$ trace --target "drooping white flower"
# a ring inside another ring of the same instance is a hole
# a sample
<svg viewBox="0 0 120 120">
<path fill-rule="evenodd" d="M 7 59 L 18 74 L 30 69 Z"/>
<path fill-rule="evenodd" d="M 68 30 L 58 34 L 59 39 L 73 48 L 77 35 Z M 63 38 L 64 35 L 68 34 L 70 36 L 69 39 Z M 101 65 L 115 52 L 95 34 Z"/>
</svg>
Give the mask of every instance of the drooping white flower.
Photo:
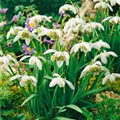
<svg viewBox="0 0 120 120">
<path fill-rule="evenodd" d="M 80 78 L 84 77 L 85 75 L 86 77 L 86 74 L 91 72 L 95 74 L 96 75 L 97 75 L 102 71 L 108 71 L 108 69 L 103 66 L 102 65 L 100 61 L 96 61 L 96 62 L 90 65 L 88 65 L 85 67 L 81 73 Z"/>
<path fill-rule="evenodd" d="M 18 41 L 20 38 L 25 40 L 26 44 L 29 45 L 32 37 L 39 41 L 38 37 L 36 37 L 38 36 L 28 30 L 27 28 L 22 29 L 24 30 L 19 31 L 16 37 L 14 38 L 14 42 Z"/>
<path fill-rule="evenodd" d="M 62 35 L 63 35 L 61 30 L 59 29 L 49 29 L 43 26 L 40 27 L 33 31 L 33 33 L 38 32 L 38 37 L 45 36 L 45 35 L 49 37 L 54 40 L 58 39 L 56 40 L 62 40 Z"/>
<path fill-rule="evenodd" d="M 37 80 L 34 76 L 22 75 L 16 74 L 18 75 L 13 76 L 10 80 L 11 81 L 18 79 L 20 79 L 20 86 L 23 87 L 25 87 L 30 81 L 35 87 L 37 84 Z"/>
<path fill-rule="evenodd" d="M 80 42 L 82 43 L 78 43 L 74 45 L 71 49 L 70 53 L 72 54 L 73 53 L 77 53 L 80 48 L 80 51 L 85 53 L 86 55 L 86 53 L 91 51 L 92 48 L 91 43 L 85 42 Z"/>
<path fill-rule="evenodd" d="M 114 10 L 112 8 L 108 3 L 104 2 L 99 2 L 95 4 L 94 8 L 97 9 L 107 9 L 108 8 L 112 11 Z"/>
<path fill-rule="evenodd" d="M 70 10 L 71 11 L 75 14 L 77 13 L 77 8 L 75 6 L 68 4 L 63 5 L 61 8 L 60 6 L 59 13 L 60 14 L 64 14 L 66 10 Z"/>
<path fill-rule="evenodd" d="M 65 60 L 66 65 L 69 65 L 69 59 L 70 57 L 68 53 L 64 51 L 65 52 L 58 51 L 51 49 L 50 49 L 46 51 L 45 50 L 44 55 L 50 53 L 54 53 L 51 57 L 52 62 L 53 61 L 56 61 L 59 68 L 63 65 L 63 64 Z"/>
<path fill-rule="evenodd" d="M 102 81 L 103 86 L 107 81 L 108 79 L 110 82 L 114 82 L 116 78 L 120 78 L 120 74 L 116 73 L 109 74 L 111 73 L 107 72 L 105 75 L 105 76 Z"/>
<path fill-rule="evenodd" d="M 8 55 L 4 56 L 6 55 L 2 56 L 0 56 L 0 64 L 6 66 L 11 65 L 13 62 L 17 67 L 19 65 L 16 59 L 9 54 Z"/>
<path fill-rule="evenodd" d="M 120 17 L 119 16 L 115 16 L 113 17 L 111 16 L 106 18 L 101 22 L 105 22 L 109 20 L 110 23 L 115 24 L 119 24 L 120 22 Z"/>
<path fill-rule="evenodd" d="M 17 26 L 19 27 L 13 27 L 12 29 L 12 26 L 7 34 L 7 39 L 11 38 L 10 37 L 10 35 L 17 35 L 19 31 L 23 30 L 25 28 L 21 27 Z"/>
<path fill-rule="evenodd" d="M 103 47 L 108 48 L 110 48 L 109 44 L 105 42 L 104 42 L 101 40 L 98 41 L 94 43 L 92 43 L 92 47 L 95 49 L 99 50 Z"/>
<path fill-rule="evenodd" d="M 94 61 L 95 61 L 99 58 L 100 58 L 102 63 L 106 64 L 107 63 L 107 59 L 110 55 L 114 57 L 117 57 L 117 54 L 111 51 L 109 52 L 103 51 L 105 52 L 102 52 L 96 56 L 95 55 Z"/>
<path fill-rule="evenodd" d="M 56 73 L 55 73 L 52 75 L 56 78 L 53 78 L 49 85 L 49 87 L 54 87 L 55 85 L 59 85 L 59 87 L 65 87 L 66 82 L 67 83 L 69 87 L 73 90 L 75 89 L 72 83 L 64 78 L 60 78 L 62 77 Z"/>
<path fill-rule="evenodd" d="M 45 22 L 46 21 L 51 22 L 51 17 L 48 17 L 44 15 L 36 15 L 30 18 L 29 19 L 29 24 L 33 24 L 34 23 L 38 24 L 40 22 Z"/>
<path fill-rule="evenodd" d="M 109 1 L 111 6 L 115 6 L 116 4 L 120 5 L 120 0 L 104 0 L 106 1 L 102 0 L 92 0 L 95 2 L 105 2 L 108 3 Z"/>
<path fill-rule="evenodd" d="M 73 33 L 77 33 L 82 26 L 83 25 L 85 24 L 85 21 L 80 18 L 72 18 L 68 20 L 65 25 L 63 30 L 65 34 L 71 35 Z"/>
<path fill-rule="evenodd" d="M 112 7 L 113 6 L 117 4 L 120 5 L 120 0 L 109 0 L 109 1 Z"/>
<path fill-rule="evenodd" d="M 97 28 L 99 30 L 104 30 L 104 28 L 102 24 L 95 22 L 88 22 L 90 23 L 86 23 L 83 27 L 82 30 L 83 34 L 85 32 L 90 32 L 88 33 L 92 32 Z"/>
<path fill-rule="evenodd" d="M 24 56 L 19 60 L 22 61 L 25 60 L 26 58 L 31 58 L 29 59 L 29 63 L 30 65 L 36 65 L 39 69 L 42 70 L 42 63 L 41 60 L 44 60 L 45 61 L 45 58 L 42 57 L 40 56 L 36 57 L 36 56 Z M 42 59 L 40 60 L 40 59 Z"/>
</svg>

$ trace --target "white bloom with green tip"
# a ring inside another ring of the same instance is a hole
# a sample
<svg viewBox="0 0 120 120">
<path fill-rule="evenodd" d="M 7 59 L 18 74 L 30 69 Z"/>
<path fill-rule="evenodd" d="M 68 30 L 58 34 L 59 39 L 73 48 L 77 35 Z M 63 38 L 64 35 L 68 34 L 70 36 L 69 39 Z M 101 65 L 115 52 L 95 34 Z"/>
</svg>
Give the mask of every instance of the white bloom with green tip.
<svg viewBox="0 0 120 120">
<path fill-rule="evenodd" d="M 2 56 L 0 56 L 0 64 L 6 66 L 11 65 L 13 62 L 16 66 L 20 66 L 19 65 L 16 59 L 9 54 L 8 55 L 4 56 L 6 55 Z"/>
<path fill-rule="evenodd" d="M 10 80 L 11 81 L 18 79 L 20 79 L 20 85 L 21 87 L 25 87 L 29 81 L 30 81 L 35 87 L 37 83 L 37 79 L 33 76 L 23 75 L 16 74 L 18 75 L 13 76 Z"/>
<path fill-rule="evenodd" d="M 106 48 L 110 49 L 108 48 L 110 48 L 110 45 L 107 43 L 101 40 L 98 41 L 94 43 L 92 43 L 93 48 L 99 50 L 103 47 Z"/>
<path fill-rule="evenodd" d="M 71 11 L 75 14 L 77 13 L 77 8 L 75 6 L 68 4 L 64 4 L 66 5 L 61 6 L 59 10 L 59 14 L 64 14 L 66 10 L 70 10 Z"/>
<path fill-rule="evenodd" d="M 117 54 L 111 51 L 109 52 L 103 51 L 105 52 L 102 52 L 96 56 L 95 55 L 94 61 L 95 61 L 99 58 L 100 58 L 102 63 L 106 64 L 107 63 L 107 59 L 109 56 L 118 57 Z"/>
<path fill-rule="evenodd" d="M 98 75 L 101 71 L 103 71 L 107 72 L 108 70 L 106 67 L 102 66 L 101 62 L 100 61 L 96 61 L 96 62 L 90 65 L 87 65 L 83 70 L 81 73 L 80 78 L 85 77 L 87 73 L 91 73 L 89 72 L 96 74 L 94 75 Z"/>
<path fill-rule="evenodd" d="M 67 83 L 69 87 L 73 90 L 75 89 L 72 83 L 64 78 L 60 78 L 62 77 L 56 73 L 52 75 L 56 78 L 54 78 L 52 79 L 49 85 L 49 87 L 54 87 L 55 85 L 59 85 L 59 87 L 62 87 L 60 88 L 65 87 L 66 82 Z"/>
<path fill-rule="evenodd" d="M 77 33 L 82 26 L 85 25 L 85 21 L 80 18 L 72 18 L 68 20 L 65 25 L 63 29 L 64 33 L 70 35 L 73 33 Z"/>
<path fill-rule="evenodd" d="M 102 22 L 106 22 L 108 19 L 110 23 L 115 24 L 119 24 L 120 22 L 120 17 L 119 16 L 115 16 L 113 17 L 109 17 L 105 18 Z"/>
<path fill-rule="evenodd" d="M 11 35 L 17 35 L 20 30 L 21 32 L 24 28 L 19 26 L 17 27 L 13 27 L 12 29 L 12 26 L 7 34 L 7 39 L 9 39 Z"/>
<path fill-rule="evenodd" d="M 40 56 L 36 57 L 36 56 L 24 56 L 19 60 L 22 61 L 25 60 L 26 58 L 31 58 L 29 59 L 29 63 L 30 65 L 36 65 L 39 69 L 42 70 L 42 63 L 41 60 L 44 60 L 45 61 L 45 58 L 42 57 Z M 40 60 L 40 59 L 42 59 Z"/>
<path fill-rule="evenodd" d="M 17 35 L 14 39 L 14 42 L 18 41 L 20 38 L 25 40 L 27 46 L 28 45 L 29 45 L 31 41 L 32 37 L 39 41 L 39 39 L 36 34 L 35 34 L 31 32 L 26 28 L 22 29 L 24 30 L 19 31 Z"/>
<path fill-rule="evenodd" d="M 96 29 L 100 30 L 104 30 L 104 28 L 102 24 L 101 23 L 93 22 L 88 22 L 90 23 L 86 23 L 82 28 L 82 31 L 83 33 L 88 32 L 88 33 L 92 32 Z"/>
<path fill-rule="evenodd" d="M 80 51 L 85 53 L 86 54 L 91 51 L 92 48 L 91 43 L 85 42 L 80 42 L 82 43 L 78 43 L 74 45 L 71 49 L 70 53 L 72 54 L 73 53 L 77 53 L 79 50 L 80 48 Z"/>
<path fill-rule="evenodd" d="M 69 65 L 69 59 L 70 57 L 68 53 L 64 51 L 64 52 L 59 51 L 52 49 L 50 49 L 46 51 L 45 50 L 44 55 L 50 53 L 54 53 L 51 57 L 52 62 L 53 61 L 56 61 L 57 62 L 57 66 L 60 68 L 63 64 L 65 60 L 66 65 Z"/>
<path fill-rule="evenodd" d="M 116 73 L 112 73 L 111 75 L 108 71 L 108 73 L 106 73 L 104 78 L 103 78 L 102 82 L 103 86 L 107 81 L 108 79 L 110 82 L 114 82 L 116 78 L 120 78 L 120 74 Z"/>
<path fill-rule="evenodd" d="M 32 17 L 31 16 L 29 23 L 29 24 L 33 23 L 37 23 L 36 24 L 40 22 L 45 22 L 46 21 L 51 22 L 51 18 L 53 17 L 48 17 L 44 15 L 36 15 Z"/>
<path fill-rule="evenodd" d="M 98 2 L 100 3 L 96 3 L 94 8 L 97 9 L 107 9 L 108 8 L 112 11 L 114 10 L 112 8 L 108 3 L 104 2 Z"/>
</svg>

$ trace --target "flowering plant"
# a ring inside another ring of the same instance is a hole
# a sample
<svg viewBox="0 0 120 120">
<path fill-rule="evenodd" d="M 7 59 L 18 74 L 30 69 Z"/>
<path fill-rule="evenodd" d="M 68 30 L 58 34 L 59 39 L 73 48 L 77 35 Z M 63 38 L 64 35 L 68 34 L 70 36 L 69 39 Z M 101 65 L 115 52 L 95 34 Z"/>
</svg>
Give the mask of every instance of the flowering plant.
<svg viewBox="0 0 120 120">
<path fill-rule="evenodd" d="M 42 15 L 35 15 L 27 19 L 24 26 L 15 26 L 11 27 L 7 34 L 7 39 L 12 39 L 14 43 L 18 43 L 21 48 L 21 53 L 20 59 L 16 59 L 15 55 L 7 54 L 5 53 L 0 56 L 0 63 L 6 71 L 8 71 L 11 77 L 10 81 L 15 81 L 19 86 L 22 90 L 26 98 L 21 106 L 27 103 L 29 112 L 34 115 L 39 119 L 44 119 L 51 120 L 55 119 L 60 120 L 69 120 L 80 119 L 85 117 L 88 120 L 92 120 L 92 115 L 88 108 L 94 107 L 93 98 L 94 94 L 103 90 L 108 87 L 103 86 L 109 79 L 112 83 L 116 78 L 120 78 L 120 73 L 111 73 L 111 68 L 113 63 L 115 63 L 114 59 L 118 57 L 118 56 L 114 51 L 110 51 L 111 47 L 110 42 L 106 43 L 104 36 L 107 30 L 106 25 L 110 22 L 114 27 L 119 21 L 118 17 L 114 18 L 115 17 L 106 18 L 108 15 L 105 10 L 103 13 L 105 18 L 102 18 L 103 21 L 86 21 L 82 18 L 79 17 L 79 8 L 74 5 L 66 4 L 59 9 L 60 18 L 54 22 L 54 18 L 50 16 Z M 109 3 L 101 1 L 96 1 L 95 9 L 103 8 L 109 12 L 109 8 L 112 12 L 112 6 L 109 5 Z M 70 14 L 66 11 L 71 11 L 74 15 L 74 17 L 70 16 Z M 12 22 L 17 20 L 16 16 L 13 17 Z M 23 72 L 22 63 L 25 67 Z M 54 25 L 57 21 L 57 27 Z M 74 116 L 78 116 L 79 114 L 79 118 Z"/>
</svg>

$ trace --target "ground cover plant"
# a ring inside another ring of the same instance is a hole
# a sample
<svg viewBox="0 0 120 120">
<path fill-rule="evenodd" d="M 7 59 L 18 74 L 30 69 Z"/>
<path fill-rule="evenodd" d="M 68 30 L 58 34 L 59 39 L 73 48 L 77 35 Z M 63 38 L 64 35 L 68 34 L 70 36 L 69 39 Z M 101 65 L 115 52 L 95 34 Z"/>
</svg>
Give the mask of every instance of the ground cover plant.
<svg viewBox="0 0 120 120">
<path fill-rule="evenodd" d="M 25 6 L 21 5 L 15 7 L 15 14 L 11 20 L 7 19 L 6 14 L 9 8 L 0 8 L 0 28 L 0 60 L 1 76 L 4 72 L 8 77 L 8 83 L 10 84 L 2 87 L 4 79 L 2 75 L 1 80 L 1 90 L 5 89 L 8 98 L 11 94 L 7 87 L 17 86 L 20 91 L 22 96 L 20 100 L 17 100 L 22 103 L 18 106 L 26 109 L 20 113 L 25 113 L 14 117 L 10 116 L 9 115 L 11 111 L 6 114 L 2 114 L 0 119 L 11 120 L 17 119 L 20 120 L 28 119 L 43 120 L 110 120 L 120 120 L 120 99 L 119 95 L 120 65 L 120 46 L 119 48 L 120 24 L 119 9 L 114 13 L 114 6 L 120 5 L 119 0 L 114 1 L 112 0 L 97 0 L 89 1 L 86 0 L 81 6 L 74 1 L 69 1 L 59 8 L 58 14 L 39 14 L 39 11 L 35 5 Z M 11 100 L 5 99 L 3 92 L 2 95 L 1 107 L 5 113 L 7 110 L 6 104 L 10 106 L 12 100 L 15 101 L 18 97 L 14 99 L 10 98 Z M 92 6 L 90 9 L 84 7 L 86 3 Z M 25 110 L 29 112 L 29 116 L 27 119 Z M 109 92 L 113 90 L 117 93 Z"/>
</svg>

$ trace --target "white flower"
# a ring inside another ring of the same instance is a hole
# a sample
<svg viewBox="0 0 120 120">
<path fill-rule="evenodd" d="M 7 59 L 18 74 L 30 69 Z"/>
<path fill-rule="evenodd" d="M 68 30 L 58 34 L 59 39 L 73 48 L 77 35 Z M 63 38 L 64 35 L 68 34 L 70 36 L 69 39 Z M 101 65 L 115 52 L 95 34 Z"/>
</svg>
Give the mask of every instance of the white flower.
<svg viewBox="0 0 120 120">
<path fill-rule="evenodd" d="M 14 58 L 9 54 L 8 55 L 4 56 L 6 55 L 0 57 L 0 64 L 6 66 L 11 65 L 13 62 L 17 67 L 19 65 L 16 59 Z"/>
<path fill-rule="evenodd" d="M 93 32 L 97 27 L 98 30 L 102 30 L 100 29 L 104 30 L 104 28 L 102 24 L 95 22 L 91 22 L 87 23 L 83 26 L 82 31 L 83 32 Z"/>
<path fill-rule="evenodd" d="M 29 32 L 27 28 L 22 29 L 24 30 L 19 31 L 17 35 L 14 39 L 14 42 L 18 41 L 20 38 L 24 39 L 27 45 L 29 45 L 32 37 L 39 41 L 38 36 L 37 38 L 37 34 L 36 36 L 33 32 L 32 34 L 30 31 Z"/>
<path fill-rule="evenodd" d="M 93 2 L 103 2 L 103 0 L 93 0 Z"/>
<path fill-rule="evenodd" d="M 108 69 L 103 66 L 102 65 L 100 61 L 97 61 L 91 65 L 87 65 L 83 70 L 81 73 L 80 78 L 84 77 L 85 76 L 87 75 L 85 74 L 92 72 L 93 74 L 93 71 L 95 75 L 97 75 L 102 71 L 108 71 Z"/>
<path fill-rule="evenodd" d="M 120 17 L 116 16 L 113 17 L 111 16 L 106 18 L 101 22 L 106 22 L 108 19 L 110 23 L 115 24 L 119 24 L 120 22 Z"/>
<path fill-rule="evenodd" d="M 103 86 L 107 81 L 108 80 L 110 80 L 110 82 L 114 82 L 116 78 L 120 78 L 120 74 L 114 73 L 110 74 L 108 71 L 105 75 L 105 76 L 102 81 Z"/>
<path fill-rule="evenodd" d="M 109 1 L 112 7 L 113 6 L 117 4 L 120 5 L 120 0 L 109 0 Z"/>
<path fill-rule="evenodd" d="M 36 78 L 34 76 L 30 76 L 24 75 L 25 76 L 21 75 L 18 74 L 14 76 L 9 80 L 12 81 L 18 79 L 20 79 L 20 86 L 22 87 L 26 86 L 29 81 L 35 86 L 36 86 L 37 82 Z"/>
<path fill-rule="evenodd" d="M 80 49 L 82 53 L 83 51 L 86 55 L 86 53 L 91 51 L 92 48 L 90 43 L 86 42 L 80 42 L 82 43 L 78 43 L 74 45 L 71 49 L 70 53 L 71 53 L 75 52 L 74 53 L 78 52 L 79 48 Z"/>
<path fill-rule="evenodd" d="M 57 51 L 52 49 L 50 49 L 46 51 L 45 50 L 44 55 L 50 53 L 54 53 L 51 57 L 52 62 L 53 61 L 56 61 L 59 68 L 62 66 L 64 61 L 65 61 L 66 65 L 69 65 L 69 59 L 70 57 L 68 53 L 66 52 Z"/>
<path fill-rule="evenodd" d="M 30 57 L 29 62 L 30 65 L 36 65 L 40 70 L 42 70 L 42 63 L 41 60 L 44 60 L 45 61 L 45 59 L 42 57 L 41 56 L 38 56 L 38 57 L 33 56 L 31 57 L 31 56 L 24 56 L 20 59 L 20 61 L 26 60 L 25 59 Z M 40 60 L 40 59 L 42 59 Z"/>
<path fill-rule="evenodd" d="M 17 26 L 19 27 L 13 27 L 12 29 L 12 26 L 7 34 L 7 38 L 8 40 L 11 34 L 13 35 L 17 35 L 19 31 L 23 30 L 25 28 L 21 27 Z"/>
<path fill-rule="evenodd" d="M 46 28 L 43 26 L 42 26 L 38 28 L 38 30 L 37 29 L 32 32 L 37 32 L 38 31 L 38 37 L 45 36 L 46 35 L 50 37 L 52 39 L 57 40 L 55 39 L 62 40 L 62 35 L 63 35 L 61 30 L 59 29 L 50 29 Z"/>
<path fill-rule="evenodd" d="M 79 31 L 79 28 L 83 27 L 81 26 L 85 24 L 85 21 L 79 18 L 72 18 L 68 20 L 65 25 L 63 30 L 65 34 L 66 33 L 69 35 L 71 35 L 74 31 L 75 33 Z"/>
<path fill-rule="evenodd" d="M 98 2 L 100 3 L 96 3 L 94 8 L 97 9 L 107 9 L 108 8 L 112 11 L 114 10 L 112 8 L 108 3 L 104 2 Z"/>
<path fill-rule="evenodd" d="M 120 5 L 120 0 L 105 0 L 105 2 L 110 2 L 110 5 L 113 6 L 117 4 Z M 92 0 L 95 2 L 104 2 L 104 0 Z"/>
<path fill-rule="evenodd" d="M 71 10 L 75 15 L 77 12 L 77 8 L 75 6 L 68 4 L 63 5 L 61 8 L 60 6 L 59 13 L 60 14 L 64 14 L 66 10 Z"/>
<path fill-rule="evenodd" d="M 37 23 L 36 24 L 40 22 L 45 22 L 46 21 L 51 22 L 51 17 L 48 17 L 44 15 L 37 15 L 32 17 L 28 20 L 30 20 L 29 23 L 29 24 L 33 23 Z"/>
<path fill-rule="evenodd" d="M 107 57 L 111 56 L 110 55 L 114 57 L 117 57 L 117 54 L 111 51 L 109 52 L 103 51 L 105 52 L 100 53 L 99 55 L 95 56 L 94 61 L 95 61 L 99 58 L 100 58 L 102 63 L 106 64 L 107 62 Z"/>
<path fill-rule="evenodd" d="M 110 48 L 109 44 L 106 44 L 108 43 L 101 41 L 103 40 L 100 40 L 92 44 L 93 48 L 99 50 L 103 47 L 108 48 Z"/>
<path fill-rule="evenodd" d="M 69 81 L 63 78 L 61 78 L 61 76 L 55 73 L 55 74 L 52 75 L 56 78 L 53 78 L 49 85 L 49 87 L 54 87 L 55 85 L 59 85 L 59 87 L 65 87 L 66 82 L 67 83 L 69 87 L 73 90 L 75 89 L 72 83 Z"/>
</svg>

